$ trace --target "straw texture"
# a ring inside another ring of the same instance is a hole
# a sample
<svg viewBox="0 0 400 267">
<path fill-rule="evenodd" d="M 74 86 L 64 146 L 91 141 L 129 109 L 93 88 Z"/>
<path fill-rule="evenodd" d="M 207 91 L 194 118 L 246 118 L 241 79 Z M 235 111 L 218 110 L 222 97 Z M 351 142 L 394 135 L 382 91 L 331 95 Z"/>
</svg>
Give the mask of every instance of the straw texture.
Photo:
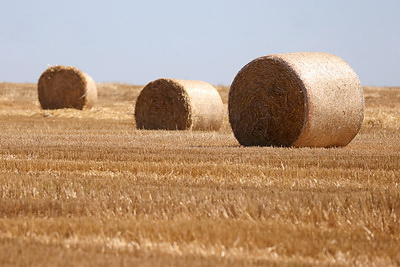
<svg viewBox="0 0 400 267">
<path fill-rule="evenodd" d="M 40 104 L 43 109 L 52 109 L 73 108 L 82 110 L 83 109 L 89 109 L 94 106 L 97 101 L 97 90 L 96 85 L 92 78 L 75 67 L 56 65 L 58 66 L 53 66 L 44 71 L 40 77 L 38 83 L 38 96 Z"/>
<path fill-rule="evenodd" d="M 248 146 L 276 146 L 319 147 L 346 146 L 357 134 L 361 126 L 364 115 L 364 99 L 362 87 L 357 76 L 350 66 L 340 58 L 330 54 L 314 52 L 302 52 L 266 56 L 257 58 L 249 63 L 241 69 L 233 81 L 229 94 L 228 108 L 229 112 L 229 120 L 235 136 L 240 144 Z"/>
<path fill-rule="evenodd" d="M 169 130 L 219 130 L 221 126 L 223 117 L 223 104 L 220 96 L 217 90 L 210 84 L 202 81 L 167 79 L 163 78 L 151 82 L 144 87 L 137 99 L 135 109 L 135 117 L 137 128 L 142 129 L 156 130 L 160 129 Z"/>
</svg>

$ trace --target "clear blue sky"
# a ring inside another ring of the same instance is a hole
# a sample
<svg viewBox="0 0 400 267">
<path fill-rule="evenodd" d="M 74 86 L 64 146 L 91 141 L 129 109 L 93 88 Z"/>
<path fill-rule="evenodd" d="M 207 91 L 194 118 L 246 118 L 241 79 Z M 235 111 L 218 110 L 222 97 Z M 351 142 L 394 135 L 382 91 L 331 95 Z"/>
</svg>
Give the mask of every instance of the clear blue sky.
<svg viewBox="0 0 400 267">
<path fill-rule="evenodd" d="M 386 86 L 400 86 L 400 0 L 361 0 L 309 1 L 287 0 L 264 1 L 260 0 L 204 0 L 200 1 L 180 0 L 157 1 L 153 0 L 131 1 L 118 0 L 108 1 L 70 0 L 66 1 L 44 0 L 27 1 L 17 0 L 0 2 L 0 82 L 37 82 L 40 75 L 49 65 L 73 65 L 92 76 L 98 82 L 117 82 L 135 84 L 143 84 L 161 77 L 202 80 L 217 84 L 229 85 L 240 68 L 256 57 L 271 54 L 301 51 L 316 51 L 332 53 L 345 59 L 357 73 L 363 85 Z"/>
</svg>

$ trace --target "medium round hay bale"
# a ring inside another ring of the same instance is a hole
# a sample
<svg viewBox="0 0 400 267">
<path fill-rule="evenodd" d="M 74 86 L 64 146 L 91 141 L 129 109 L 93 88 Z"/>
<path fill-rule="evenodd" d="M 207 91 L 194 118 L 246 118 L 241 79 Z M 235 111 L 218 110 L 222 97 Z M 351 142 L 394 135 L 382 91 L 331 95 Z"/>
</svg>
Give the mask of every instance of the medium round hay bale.
<svg viewBox="0 0 400 267">
<path fill-rule="evenodd" d="M 40 77 L 38 83 L 38 96 L 40 104 L 43 109 L 52 109 L 73 108 L 82 110 L 83 109 L 89 109 L 94 106 L 97 100 L 97 90 L 96 85 L 92 78 L 75 67 L 56 65 L 58 66 L 53 66 L 44 71 Z"/>
<path fill-rule="evenodd" d="M 312 52 L 302 52 L 264 56 L 255 59 L 242 68 L 234 79 L 230 89 L 228 102 L 229 120 L 235 136 L 240 144 L 247 146 L 283 146 L 306 147 L 323 147 L 346 146 L 357 134 L 361 126 L 364 115 L 364 102 L 363 89 L 357 76 L 350 66 L 343 60 L 336 56 L 324 53 Z"/>
<path fill-rule="evenodd" d="M 167 79 L 163 78 L 151 82 L 146 85 L 140 93 L 137 99 L 135 109 L 135 117 L 137 128 L 142 129 L 155 130 L 159 129 L 170 130 L 219 130 L 221 126 L 223 118 L 223 105 L 222 100 L 217 90 L 210 84 L 202 81 Z"/>
</svg>

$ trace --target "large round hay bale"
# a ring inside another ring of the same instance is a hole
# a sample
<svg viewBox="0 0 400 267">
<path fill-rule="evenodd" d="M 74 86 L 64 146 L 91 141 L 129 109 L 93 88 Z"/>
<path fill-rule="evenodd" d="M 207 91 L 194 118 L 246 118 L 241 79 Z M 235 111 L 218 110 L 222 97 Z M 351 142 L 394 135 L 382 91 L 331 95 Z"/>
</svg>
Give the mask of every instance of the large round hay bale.
<svg viewBox="0 0 400 267">
<path fill-rule="evenodd" d="M 255 59 L 242 68 L 234 79 L 230 89 L 228 105 L 229 113 L 229 120 L 235 136 L 240 144 L 247 146 L 283 146 L 306 147 L 323 147 L 346 146 L 357 134 L 361 126 L 364 115 L 364 102 L 363 89 L 357 76 L 350 66 L 342 59 L 330 54 L 314 52 L 302 52 L 264 56 Z"/>
<path fill-rule="evenodd" d="M 96 85 L 92 78 L 75 67 L 58 65 L 50 67 L 43 72 L 38 81 L 38 96 L 40 104 L 43 109 L 52 109 L 73 108 L 82 110 L 83 109 L 89 109 L 94 106 L 97 100 L 97 90 Z"/>
<path fill-rule="evenodd" d="M 161 78 L 147 84 L 140 93 L 137 99 L 135 109 L 135 116 L 136 124 L 138 129 L 158 130 L 158 129 L 171 130 L 218 130 L 221 126 L 223 118 L 223 104 L 220 96 L 217 90 L 211 84 L 201 81 L 185 80 L 169 79 Z"/>
</svg>

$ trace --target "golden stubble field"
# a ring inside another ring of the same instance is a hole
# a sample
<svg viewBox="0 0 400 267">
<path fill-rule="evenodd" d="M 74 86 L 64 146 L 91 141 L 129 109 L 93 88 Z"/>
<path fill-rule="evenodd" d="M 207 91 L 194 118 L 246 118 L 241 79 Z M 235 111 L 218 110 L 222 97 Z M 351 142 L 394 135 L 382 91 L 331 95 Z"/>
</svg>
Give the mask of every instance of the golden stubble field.
<svg viewBox="0 0 400 267">
<path fill-rule="evenodd" d="M 222 265 L 237 266 L 260 265 L 364 265 L 396 266 L 400 264 L 400 88 L 365 87 L 366 115 L 360 134 L 345 148 L 302 148 L 240 147 L 234 137 L 226 117 L 222 129 L 218 132 L 139 131 L 135 129 L 133 114 L 135 100 L 142 87 L 122 84 L 98 84 L 99 102 L 95 109 L 87 111 L 66 110 L 44 111 L 39 108 L 35 84 L 20 84 L 0 83 L 0 245 L 0 265 L 38 265 L 47 266 L 94 265 L 187 266 Z M 227 101 L 228 87 L 218 87 L 225 105 Z"/>
</svg>

